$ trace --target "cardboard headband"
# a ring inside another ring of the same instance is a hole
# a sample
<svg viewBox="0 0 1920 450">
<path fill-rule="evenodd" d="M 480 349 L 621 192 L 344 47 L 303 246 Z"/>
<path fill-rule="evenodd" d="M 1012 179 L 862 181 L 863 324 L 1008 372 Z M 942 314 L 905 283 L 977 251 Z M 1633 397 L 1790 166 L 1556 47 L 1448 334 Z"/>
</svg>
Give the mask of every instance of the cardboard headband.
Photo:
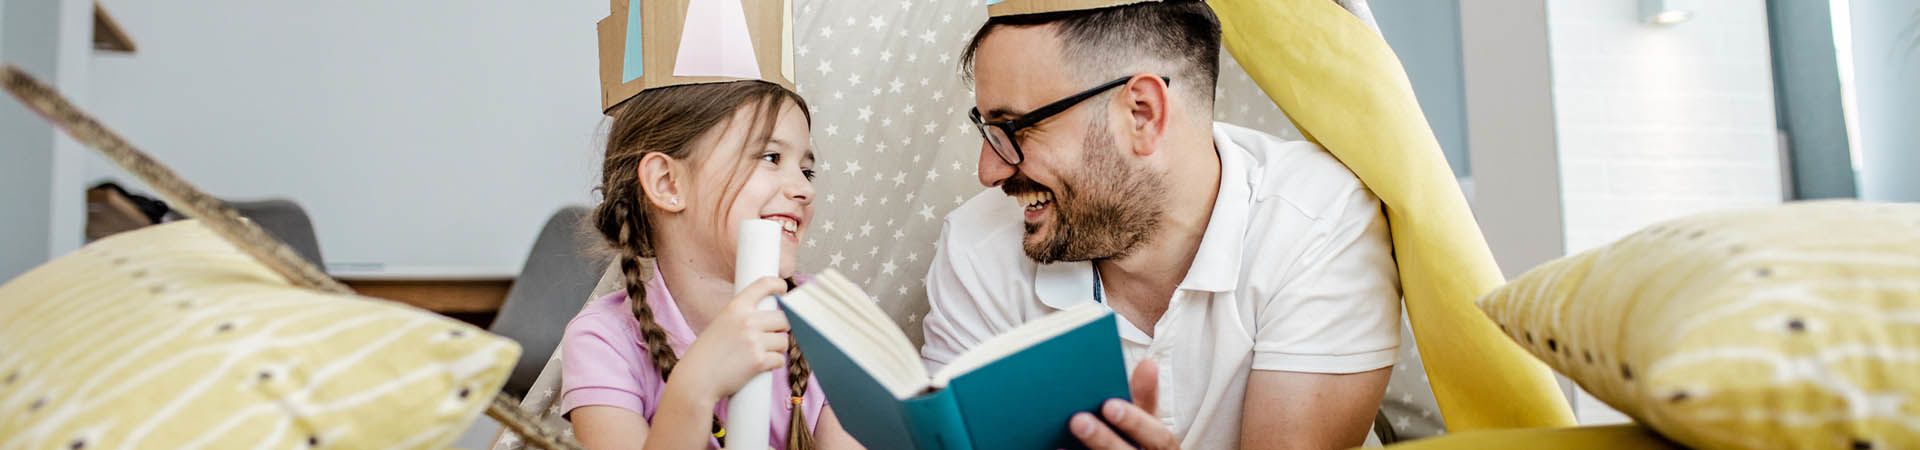
<svg viewBox="0 0 1920 450">
<path fill-rule="evenodd" d="M 987 0 L 989 16 L 994 17 L 1095 9 L 1119 6 L 1158 0 Z"/>
<path fill-rule="evenodd" d="M 644 90 L 679 85 L 761 79 L 793 89 L 791 0 L 610 0 L 611 14 L 597 23 L 602 109 L 604 113 Z"/>
</svg>

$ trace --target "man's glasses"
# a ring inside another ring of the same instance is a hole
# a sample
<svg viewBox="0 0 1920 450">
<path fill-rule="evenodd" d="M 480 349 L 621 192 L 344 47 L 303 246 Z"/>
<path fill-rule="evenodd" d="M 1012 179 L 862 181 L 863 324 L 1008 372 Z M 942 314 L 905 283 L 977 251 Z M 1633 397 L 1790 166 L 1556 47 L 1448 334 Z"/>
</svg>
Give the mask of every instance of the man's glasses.
<svg viewBox="0 0 1920 450">
<path fill-rule="evenodd" d="M 985 122 L 977 107 L 970 110 L 969 117 L 989 145 L 999 157 L 1009 165 L 1017 165 L 1024 161 L 1024 154 L 1015 138 L 1022 129 L 1030 127 L 1067 110 L 1086 100 L 1109 90 L 1123 85 L 1133 77 L 1129 76 L 1117 79 L 1040 107 L 1016 118 L 993 122 Z M 1170 79 L 1163 76 L 1161 80 L 1170 85 Z"/>
</svg>

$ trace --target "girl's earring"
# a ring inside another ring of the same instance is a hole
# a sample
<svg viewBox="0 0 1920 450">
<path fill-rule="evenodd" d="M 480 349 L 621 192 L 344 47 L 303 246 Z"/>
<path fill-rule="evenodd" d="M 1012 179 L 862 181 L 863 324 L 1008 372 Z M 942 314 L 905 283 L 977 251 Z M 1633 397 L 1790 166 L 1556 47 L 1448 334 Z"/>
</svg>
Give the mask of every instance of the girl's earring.
<svg viewBox="0 0 1920 450">
<path fill-rule="evenodd" d="M 669 200 L 670 205 L 675 206 L 679 206 L 680 202 L 678 198 L 674 197 Z"/>
</svg>

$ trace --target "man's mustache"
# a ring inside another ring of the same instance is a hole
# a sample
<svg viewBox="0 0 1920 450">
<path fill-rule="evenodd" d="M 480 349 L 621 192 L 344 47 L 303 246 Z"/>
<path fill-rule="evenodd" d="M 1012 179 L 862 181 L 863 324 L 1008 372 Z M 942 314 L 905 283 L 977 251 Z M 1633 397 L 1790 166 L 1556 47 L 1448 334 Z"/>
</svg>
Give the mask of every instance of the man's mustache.
<svg viewBox="0 0 1920 450">
<path fill-rule="evenodd" d="M 1050 189 L 1028 178 L 1021 174 L 1016 173 L 1001 184 L 1001 188 L 1005 194 L 1012 196 L 1016 196 L 1021 194 L 1039 192 L 1049 192 Z"/>
</svg>

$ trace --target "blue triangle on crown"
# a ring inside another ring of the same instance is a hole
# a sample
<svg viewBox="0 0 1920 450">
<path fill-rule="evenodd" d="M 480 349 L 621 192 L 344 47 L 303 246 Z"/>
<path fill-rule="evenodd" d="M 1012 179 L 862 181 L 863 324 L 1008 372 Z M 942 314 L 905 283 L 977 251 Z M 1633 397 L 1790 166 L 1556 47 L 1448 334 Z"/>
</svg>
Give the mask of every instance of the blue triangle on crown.
<svg viewBox="0 0 1920 450">
<path fill-rule="evenodd" d="M 644 75 L 644 64 L 643 51 L 644 45 L 642 29 L 642 0 L 629 0 L 629 12 L 627 20 L 625 46 L 625 53 L 623 57 L 623 82 L 630 82 Z"/>
</svg>

